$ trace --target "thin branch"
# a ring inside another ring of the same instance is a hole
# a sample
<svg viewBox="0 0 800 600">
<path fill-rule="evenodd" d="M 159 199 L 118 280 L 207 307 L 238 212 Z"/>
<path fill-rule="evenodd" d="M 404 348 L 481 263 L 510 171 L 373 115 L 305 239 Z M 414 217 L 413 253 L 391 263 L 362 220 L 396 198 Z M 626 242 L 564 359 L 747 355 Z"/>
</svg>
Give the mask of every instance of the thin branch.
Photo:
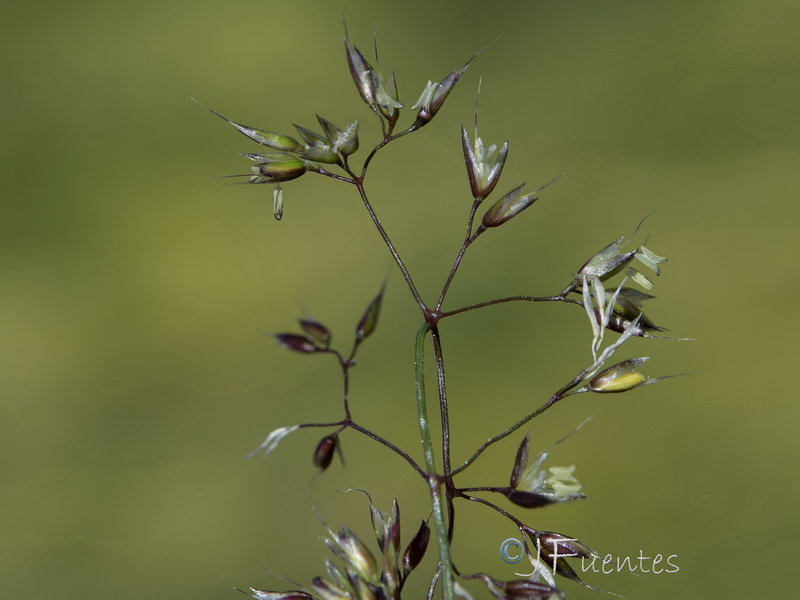
<svg viewBox="0 0 800 600">
<path fill-rule="evenodd" d="M 404 136 L 414 132 L 416 130 L 413 125 L 402 132 L 393 135 L 385 134 L 384 135 L 384 139 L 372 149 L 366 158 L 363 166 L 360 178 L 362 179 L 365 177 L 367 169 L 372 160 L 379 150 L 380 150 L 389 143 Z"/>
<path fill-rule="evenodd" d="M 470 487 L 458 488 L 456 492 L 488 492 L 506 494 L 508 493 L 510 489 L 508 486 L 503 487 L 481 486 L 476 487 Z"/>
<path fill-rule="evenodd" d="M 475 214 L 481 202 L 481 199 L 474 199 L 468 219 L 465 237 L 454 262 L 447 279 L 443 287 L 436 305 L 435 312 L 440 311 L 446 295 L 464 256 L 465 252 L 472 243 L 486 229 L 479 228 L 473 236 L 472 230 Z"/>
<path fill-rule="evenodd" d="M 348 421 L 347 426 L 365 435 L 387 447 L 406 460 L 415 471 L 422 477 L 427 480 L 427 476 L 420 466 L 406 453 L 398 447 L 375 433 L 359 425 L 353 421 Z"/>
<path fill-rule="evenodd" d="M 362 170 L 360 178 L 363 180 L 366 175 L 367 170 L 370 163 L 379 150 L 389 143 L 394 138 L 384 138 L 381 142 L 372 149 L 366 158 L 362 168 Z"/>
<path fill-rule="evenodd" d="M 319 423 L 305 423 L 297 425 L 298 429 L 311 428 L 318 428 L 339 427 L 343 426 L 347 423 L 346 419 L 340 421 Z"/>
<path fill-rule="evenodd" d="M 361 179 L 356 179 L 355 183 L 364 204 L 376 228 L 401 272 L 404 279 L 415 301 L 423 313 L 426 314 L 428 310 L 424 302 L 419 294 L 410 274 L 374 210 L 368 198 Z"/>
<path fill-rule="evenodd" d="M 466 312 L 490 306 L 511 302 L 525 301 L 532 302 L 562 302 L 576 304 L 582 306 L 580 301 L 560 295 L 541 297 L 523 295 L 515 296 L 486 301 L 442 313 L 441 318 L 447 317 Z"/>
<path fill-rule="evenodd" d="M 451 475 L 455 475 L 464 470 L 478 458 L 488 447 L 510 435 L 534 418 L 541 414 L 567 395 L 568 392 L 582 382 L 585 377 L 590 371 L 591 367 L 582 371 L 572 380 L 557 391 L 551 398 L 538 408 L 501 433 L 489 439 L 477 449 L 475 453 L 460 466 L 452 471 Z"/>
<path fill-rule="evenodd" d="M 309 166 L 308 171 L 329 177 L 336 180 L 352 184 L 356 184 L 354 180 L 328 171 L 321 167 L 316 165 L 314 165 L 310 167 Z"/>
<path fill-rule="evenodd" d="M 487 506 L 499 513 L 513 522 L 519 529 L 527 528 L 527 526 L 511 514 L 493 503 L 481 498 L 467 495 L 462 493 L 461 497 L 467 500 L 479 503 Z"/>
</svg>

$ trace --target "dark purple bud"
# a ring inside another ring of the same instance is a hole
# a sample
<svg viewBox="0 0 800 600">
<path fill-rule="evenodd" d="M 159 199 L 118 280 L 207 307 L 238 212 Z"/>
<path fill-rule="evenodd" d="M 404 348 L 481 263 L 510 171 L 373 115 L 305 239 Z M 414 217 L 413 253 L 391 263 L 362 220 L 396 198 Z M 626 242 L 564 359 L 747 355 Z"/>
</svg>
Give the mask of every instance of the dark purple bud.
<svg viewBox="0 0 800 600">
<path fill-rule="evenodd" d="M 418 531 L 414 536 L 408 545 L 403 555 L 402 561 L 405 574 L 409 573 L 419 565 L 423 558 L 427 549 L 430 538 L 430 529 L 426 521 L 423 520 Z"/>
<path fill-rule="evenodd" d="M 321 324 L 311 319 L 304 319 L 300 321 L 301 327 L 308 337 L 312 339 L 317 345 L 319 347 L 326 349 L 329 347 L 330 341 L 332 336 L 328 328 Z"/>
<path fill-rule="evenodd" d="M 313 464 L 322 471 L 325 471 L 329 466 L 331 462 L 337 446 L 337 435 L 330 435 L 322 438 L 316 446 L 313 457 Z"/>
<path fill-rule="evenodd" d="M 559 590 L 548 585 L 528 580 L 513 580 L 504 584 L 503 590 L 508 600 L 521 600 L 541 598 L 549 598 L 553 595 L 559 593 Z"/>
<path fill-rule="evenodd" d="M 281 347 L 290 350 L 302 353 L 311 353 L 319 351 L 319 349 L 310 338 L 297 334 L 286 333 L 273 335 Z"/>
<path fill-rule="evenodd" d="M 516 488 L 520 477 L 524 469 L 527 464 L 530 435 L 530 432 L 528 432 L 519 447 L 512 472 L 510 482 L 510 486 L 512 489 Z"/>
<path fill-rule="evenodd" d="M 534 203 L 538 198 L 535 193 L 523 194 L 521 192 L 525 184 L 522 185 L 507 193 L 499 200 L 484 214 L 482 222 L 483 226 L 487 228 L 501 225 L 521 212 Z"/>
<path fill-rule="evenodd" d="M 557 502 L 559 501 L 546 495 L 531 492 L 514 490 L 509 490 L 506 494 L 507 498 L 513 503 L 524 508 L 537 508 Z"/>
<path fill-rule="evenodd" d="M 540 532 L 537 536 L 537 547 L 545 551 L 551 555 L 555 555 L 568 557 L 571 555 L 584 558 L 593 558 L 598 554 L 578 540 L 565 535 L 553 532 Z"/>
<path fill-rule="evenodd" d="M 576 540 L 560 534 L 546 533 L 538 534 L 536 543 L 540 558 L 554 573 L 592 589 L 597 589 L 585 584 L 565 559 L 579 557 L 586 558 L 593 558 L 598 555 Z"/>
<path fill-rule="evenodd" d="M 372 301 L 359 321 L 356 328 L 356 341 L 360 342 L 373 333 L 378 321 L 384 291 L 383 287 L 378 295 Z"/>
</svg>

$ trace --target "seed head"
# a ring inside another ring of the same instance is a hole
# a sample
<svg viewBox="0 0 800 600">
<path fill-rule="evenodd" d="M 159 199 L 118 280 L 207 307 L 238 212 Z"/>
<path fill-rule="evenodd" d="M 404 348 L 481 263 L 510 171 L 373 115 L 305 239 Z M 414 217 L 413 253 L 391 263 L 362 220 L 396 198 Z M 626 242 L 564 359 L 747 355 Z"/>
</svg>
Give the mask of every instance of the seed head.
<svg viewBox="0 0 800 600">
<path fill-rule="evenodd" d="M 320 350 L 316 345 L 313 340 L 308 337 L 302 335 L 289 333 L 275 334 L 274 337 L 280 346 L 286 349 L 302 353 L 313 353 Z"/>
<path fill-rule="evenodd" d="M 426 521 L 423 520 L 418 530 L 406 548 L 402 559 L 404 571 L 407 574 L 416 568 L 420 563 L 424 556 L 428 546 L 430 538 L 430 528 Z"/>
<path fill-rule="evenodd" d="M 318 347 L 326 349 L 329 347 L 331 338 L 332 336 L 330 330 L 325 326 L 312 319 L 302 319 L 300 322 L 301 327 L 308 337 L 312 339 Z"/>
<path fill-rule="evenodd" d="M 590 391 L 598 393 L 618 393 L 626 391 L 654 381 L 636 369 L 649 359 L 648 357 L 641 357 L 639 358 L 629 359 L 616 364 L 602 371 L 590 380 L 588 387 Z"/>
<path fill-rule="evenodd" d="M 528 580 L 515 580 L 504 583 L 502 590 L 505 594 L 505 600 L 522 600 L 547 599 L 551 598 L 555 595 L 560 595 L 560 590 L 549 585 Z"/>
<path fill-rule="evenodd" d="M 359 94 L 368 106 L 374 107 L 375 103 L 375 87 L 374 83 L 375 75 L 373 69 L 358 49 L 350 44 L 347 35 L 344 40 L 347 57 L 350 72 L 359 93 Z"/>
<path fill-rule="evenodd" d="M 329 435 L 322 438 L 316 446 L 313 457 L 313 464 L 322 471 L 325 471 L 330 465 L 337 446 L 337 435 Z"/>
<path fill-rule="evenodd" d="M 377 324 L 383 299 L 384 288 L 382 287 L 378 295 L 371 301 L 358 323 L 356 329 L 356 339 L 359 343 L 372 334 Z"/>
<path fill-rule="evenodd" d="M 351 568 L 356 572 L 359 577 L 372 584 L 378 584 L 380 579 L 375 558 L 363 543 L 352 531 L 345 527 L 341 529 L 339 533 L 334 535 L 332 540 L 327 540 L 326 542 L 332 551 L 346 561 Z"/>
<path fill-rule="evenodd" d="M 290 136 L 260 129 L 240 124 L 230 120 L 201 103 L 197 99 L 191 98 L 196 102 L 205 108 L 210 112 L 228 123 L 250 139 L 260 144 L 281 152 L 299 152 L 303 150 L 302 144 Z"/>
<path fill-rule="evenodd" d="M 340 159 L 332 144 L 327 138 L 320 134 L 295 124 L 295 127 L 306 144 L 301 153 L 302 157 L 310 161 L 330 164 L 341 163 Z"/>
<path fill-rule="evenodd" d="M 298 158 L 284 154 L 255 154 L 249 153 L 243 155 L 256 163 L 251 169 L 254 174 L 250 178 L 249 183 L 278 183 L 293 180 L 305 174 L 307 170 L 306 162 Z"/>
<path fill-rule="evenodd" d="M 414 126 L 420 127 L 430 122 L 439 111 L 443 105 L 447 97 L 467 68 L 469 63 L 467 63 L 462 68 L 455 70 L 449 74 L 438 84 L 429 81 L 417 102 L 412 106 L 412 110 L 418 109 L 418 113 Z"/>
<path fill-rule="evenodd" d="M 621 237 L 605 247 L 591 258 L 579 269 L 576 280 L 579 284 L 583 276 L 588 280 L 597 279 L 604 281 L 620 271 L 628 263 L 634 258 L 636 251 L 624 253 L 621 251 L 624 244 L 624 237 Z"/>
<path fill-rule="evenodd" d="M 484 214 L 482 222 L 484 227 L 496 227 L 501 225 L 527 208 L 535 202 L 538 198 L 535 193 L 522 194 L 524 183 L 506 194 L 501 198 Z"/>
<path fill-rule="evenodd" d="M 551 467 L 547 470 L 543 469 L 543 464 L 547 458 L 549 453 L 545 452 L 540 453 L 532 463 L 527 465 L 530 433 L 523 439 L 518 450 L 512 471 L 510 482 L 510 486 L 506 492 L 507 498 L 513 503 L 526 508 L 537 508 L 549 504 L 583 498 L 582 485 L 574 476 L 575 466 L 561 467 Z"/>
</svg>

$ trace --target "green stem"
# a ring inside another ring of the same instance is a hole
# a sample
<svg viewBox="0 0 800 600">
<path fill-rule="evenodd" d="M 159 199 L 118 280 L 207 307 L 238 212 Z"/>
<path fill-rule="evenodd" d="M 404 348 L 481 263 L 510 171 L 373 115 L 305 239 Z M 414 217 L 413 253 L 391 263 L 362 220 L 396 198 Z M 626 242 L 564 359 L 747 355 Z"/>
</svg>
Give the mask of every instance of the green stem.
<svg viewBox="0 0 800 600">
<path fill-rule="evenodd" d="M 436 473 L 435 457 L 427 413 L 424 376 L 425 338 L 431 327 L 426 321 L 419 329 L 416 340 L 415 357 L 415 377 L 417 404 L 421 438 L 429 487 L 431 496 L 436 539 L 439 549 L 439 558 L 441 569 L 441 581 L 444 600 L 453 600 L 453 575 L 450 557 L 450 550 L 448 538 L 448 530 L 444 514 L 444 502 L 441 477 Z"/>
</svg>

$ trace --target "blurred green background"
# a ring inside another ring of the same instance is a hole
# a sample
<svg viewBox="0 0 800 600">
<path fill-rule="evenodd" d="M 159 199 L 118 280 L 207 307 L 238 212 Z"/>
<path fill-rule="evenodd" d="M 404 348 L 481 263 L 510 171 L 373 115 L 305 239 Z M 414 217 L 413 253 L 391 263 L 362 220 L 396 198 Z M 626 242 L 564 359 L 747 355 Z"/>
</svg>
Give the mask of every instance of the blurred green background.
<svg viewBox="0 0 800 600">
<path fill-rule="evenodd" d="M 193 95 L 234 120 L 291 134 L 293 122 L 315 128 L 315 112 L 339 124 L 362 119 L 362 148 L 374 141 L 375 123 L 353 89 L 341 46 L 343 10 L 354 42 L 367 51 L 377 23 L 383 72 L 395 66 L 402 99 L 412 105 L 428 79 L 438 80 L 499 34 L 500 38 L 474 62 L 431 126 L 378 155 L 369 184 L 374 204 L 427 299 L 437 292 L 458 247 L 469 202 L 457 127 L 471 121 L 478 76 L 482 76 L 481 134 L 487 142 L 510 140 L 511 152 L 500 188 L 543 183 L 574 163 L 579 164 L 524 215 L 481 239 L 471 250 L 447 300 L 450 308 L 508 294 L 555 294 L 588 257 L 654 211 L 642 229 L 653 251 L 670 256 L 648 311 L 656 322 L 698 342 L 632 340 L 623 356 L 649 355 L 648 374 L 698 373 L 622 395 L 572 398 L 532 424 L 534 450 L 544 449 L 591 414 L 592 422 L 553 453 L 552 464 L 575 464 L 589 500 L 523 515 L 534 527 L 562 531 L 614 556 L 675 555 L 679 573 L 643 576 L 585 574 L 588 583 L 633 598 L 779 597 L 791 588 L 790 565 L 798 540 L 796 341 L 797 184 L 800 4 L 791 0 L 642 2 L 605 0 L 288 3 L 249 1 L 12 3 L 2 19 L 2 184 L 0 253 L 0 594 L 3 598 L 238 598 L 232 587 L 290 588 L 264 569 L 304 583 L 322 571 L 324 531 L 309 506 L 310 455 L 321 431 L 295 433 L 268 460 L 241 460 L 276 426 L 340 417 L 337 367 L 325 358 L 290 355 L 262 333 L 293 330 L 306 313 L 329 325 L 342 346 L 392 264 L 351 187 L 310 175 L 287 185 L 284 221 L 273 221 L 269 186 L 228 186 L 212 176 L 244 172 L 243 153 L 258 147 L 187 99 Z M 443 323 L 457 459 L 537 405 L 590 360 L 586 317 L 571 306 L 525 305 L 490 308 Z M 413 336 L 420 319 L 397 273 L 392 274 L 378 331 L 365 345 L 353 374 L 352 403 L 356 418 L 418 455 L 412 383 Z M 398 495 L 407 540 L 427 513 L 424 488 L 402 462 L 351 433 L 344 438 L 347 466 L 336 463 L 310 486 L 314 504 L 330 524 L 369 532 L 365 499 L 344 489 L 367 488 L 382 508 Z M 460 567 L 512 578 L 514 569 L 499 560 L 498 544 L 516 532 L 492 513 L 462 505 L 455 554 Z M 487 452 L 463 485 L 504 484 L 520 436 Z M 567 582 L 572 598 L 602 597 Z M 408 584 L 421 596 L 424 575 Z"/>
</svg>

